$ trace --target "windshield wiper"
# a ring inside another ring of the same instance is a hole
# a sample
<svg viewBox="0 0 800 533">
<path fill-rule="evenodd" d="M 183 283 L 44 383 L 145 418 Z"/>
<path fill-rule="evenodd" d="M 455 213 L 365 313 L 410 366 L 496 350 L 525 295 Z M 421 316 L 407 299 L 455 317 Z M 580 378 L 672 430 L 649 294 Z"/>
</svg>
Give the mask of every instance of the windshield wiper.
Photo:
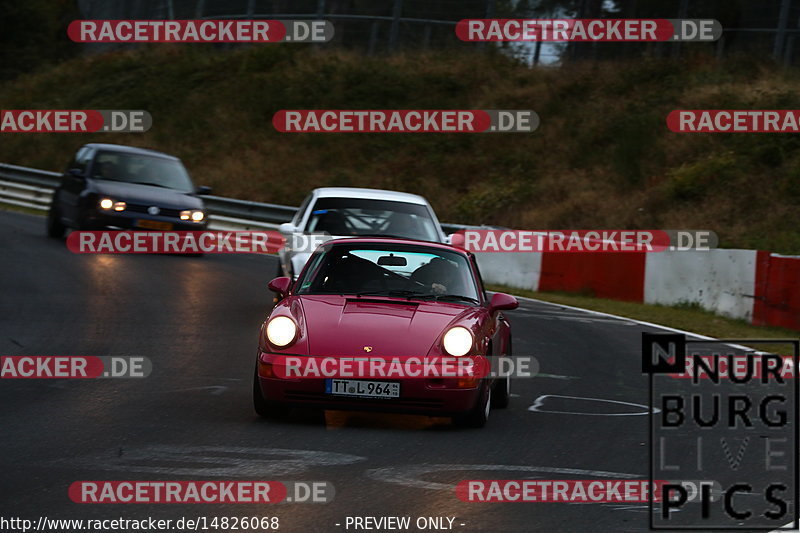
<svg viewBox="0 0 800 533">
<path fill-rule="evenodd" d="M 424 293 L 408 290 L 375 290 L 371 291 L 363 291 L 355 294 L 358 297 L 369 295 L 379 295 L 397 297 L 403 297 L 409 300 L 415 299 L 422 300 L 444 301 L 449 300 L 467 302 L 476 304 L 480 304 L 479 300 L 471 297 L 453 294 L 444 294 Z"/>
<path fill-rule="evenodd" d="M 415 291 L 405 290 L 374 290 L 370 291 L 362 291 L 354 294 L 358 297 L 369 295 L 381 295 L 386 296 L 405 297 L 409 298 L 419 296 L 424 296 L 424 295 Z"/>
<path fill-rule="evenodd" d="M 477 304 L 481 304 L 479 300 L 471 297 L 453 294 L 421 294 L 416 297 L 423 299 L 431 299 L 437 301 L 444 300 L 448 300 L 463 301 Z"/>
<path fill-rule="evenodd" d="M 157 183 L 151 182 L 129 182 L 127 183 L 138 184 L 160 187 L 165 188 L 171 188 L 169 186 Z"/>
</svg>

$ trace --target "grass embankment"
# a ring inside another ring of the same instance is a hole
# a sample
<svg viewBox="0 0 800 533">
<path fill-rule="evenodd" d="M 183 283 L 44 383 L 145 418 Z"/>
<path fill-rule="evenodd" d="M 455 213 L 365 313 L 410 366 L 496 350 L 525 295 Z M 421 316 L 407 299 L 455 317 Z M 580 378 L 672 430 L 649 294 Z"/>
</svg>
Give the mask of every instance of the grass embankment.
<svg viewBox="0 0 800 533">
<path fill-rule="evenodd" d="M 147 134 L 3 134 L 0 161 L 48 169 L 61 169 L 77 146 L 88 141 L 124 143 L 155 148 L 181 156 L 199 184 L 214 186 L 216 194 L 294 205 L 313 187 L 331 185 L 380 187 L 416 192 L 429 198 L 443 221 L 485 223 L 535 229 L 593 228 L 664 229 L 710 229 L 717 232 L 724 247 L 756 248 L 800 254 L 800 136 L 785 134 L 673 134 L 666 130 L 665 114 L 677 108 L 800 108 L 797 73 L 740 58 L 721 63 L 700 57 L 676 63 L 659 60 L 532 69 L 496 55 L 413 54 L 374 58 L 288 45 L 216 50 L 209 46 L 162 46 L 76 59 L 0 85 L 0 99 L 5 109 L 146 109 L 153 115 L 154 127 Z M 280 134 L 271 126 L 271 117 L 278 109 L 333 108 L 535 109 L 541 117 L 541 128 L 533 134 Z"/>
</svg>

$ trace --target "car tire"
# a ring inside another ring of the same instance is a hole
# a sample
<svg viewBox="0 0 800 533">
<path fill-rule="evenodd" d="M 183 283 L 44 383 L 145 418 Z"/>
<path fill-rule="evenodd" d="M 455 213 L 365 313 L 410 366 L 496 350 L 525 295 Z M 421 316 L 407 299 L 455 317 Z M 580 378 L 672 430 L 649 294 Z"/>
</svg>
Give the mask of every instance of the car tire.
<svg viewBox="0 0 800 533">
<path fill-rule="evenodd" d="M 487 386 L 476 405 L 470 411 L 463 415 L 457 416 L 453 418 L 454 424 L 459 427 L 480 428 L 484 427 L 488 419 L 492 403 L 492 387 Z"/>
<path fill-rule="evenodd" d="M 497 409 L 507 408 L 510 402 L 510 375 L 497 380 L 493 388 L 491 407 Z"/>
<path fill-rule="evenodd" d="M 253 379 L 253 403 L 255 412 L 262 418 L 275 419 L 281 419 L 286 417 L 289 413 L 290 409 L 286 406 L 277 402 L 270 402 L 264 398 L 259 383 L 257 367 Z"/>
<path fill-rule="evenodd" d="M 57 239 L 63 238 L 66 230 L 66 227 L 61 223 L 57 204 L 53 202 L 48 213 L 47 220 L 47 233 L 49 237 Z"/>
<path fill-rule="evenodd" d="M 492 401 L 492 407 L 501 409 L 503 408 L 507 408 L 510 402 L 510 377 L 506 377 L 506 378 L 496 383 Z M 509 335 L 506 351 L 506 356 L 511 357 L 513 352 L 512 351 L 511 337 Z"/>
</svg>

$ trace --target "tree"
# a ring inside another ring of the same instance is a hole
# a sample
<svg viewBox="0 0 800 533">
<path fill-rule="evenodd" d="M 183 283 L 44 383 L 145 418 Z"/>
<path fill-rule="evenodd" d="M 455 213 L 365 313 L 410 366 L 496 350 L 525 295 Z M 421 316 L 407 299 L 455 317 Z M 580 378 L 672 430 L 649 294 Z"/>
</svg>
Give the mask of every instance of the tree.
<svg viewBox="0 0 800 533">
<path fill-rule="evenodd" d="M 79 18 L 75 2 L 68 0 L 0 0 L 0 13 L 2 13 L 2 31 L 0 31 L 0 80 L 12 79 L 22 73 L 34 70 L 44 65 L 57 62 L 78 52 L 79 47 L 68 39 L 66 29 L 71 20 Z"/>
</svg>

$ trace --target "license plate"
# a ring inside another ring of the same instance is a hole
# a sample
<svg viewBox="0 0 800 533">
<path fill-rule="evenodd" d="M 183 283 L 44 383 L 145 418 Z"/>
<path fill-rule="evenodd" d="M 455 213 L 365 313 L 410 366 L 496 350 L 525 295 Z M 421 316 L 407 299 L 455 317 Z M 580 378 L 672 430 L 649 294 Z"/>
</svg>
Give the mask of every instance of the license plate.
<svg viewBox="0 0 800 533">
<path fill-rule="evenodd" d="M 373 381 L 342 379 L 326 379 L 326 393 L 333 395 L 379 398 L 398 398 L 400 395 L 400 383 L 396 382 Z"/>
<path fill-rule="evenodd" d="M 158 230 L 170 230 L 173 228 L 173 224 L 169 222 L 156 221 L 150 220 L 137 220 L 137 226 L 142 228 Z"/>
</svg>

